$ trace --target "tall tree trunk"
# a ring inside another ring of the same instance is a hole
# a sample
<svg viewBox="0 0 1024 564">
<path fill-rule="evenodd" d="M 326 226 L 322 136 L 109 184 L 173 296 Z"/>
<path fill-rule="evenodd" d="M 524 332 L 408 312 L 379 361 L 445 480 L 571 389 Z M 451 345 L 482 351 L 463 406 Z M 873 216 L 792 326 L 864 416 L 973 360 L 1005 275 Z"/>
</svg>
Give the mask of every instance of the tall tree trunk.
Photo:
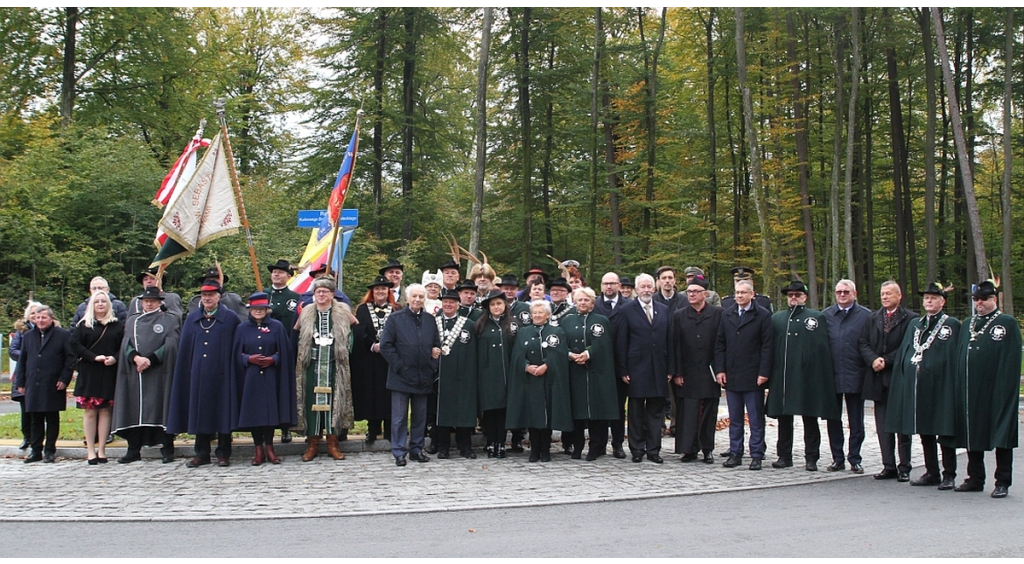
<svg viewBox="0 0 1024 564">
<path fill-rule="evenodd" d="M 596 276 L 595 266 L 597 259 L 596 226 L 597 220 L 598 186 L 598 129 L 600 121 L 600 93 L 601 89 L 600 72 L 602 57 L 604 31 L 603 27 L 602 8 L 598 6 L 595 10 L 595 25 L 594 48 L 591 82 L 591 99 L 590 190 L 589 213 L 590 219 L 588 233 L 588 249 L 586 265 L 586 278 L 593 281 Z"/>
<path fill-rule="evenodd" d="M 531 18 L 531 7 L 524 7 L 522 14 L 522 26 L 520 32 L 519 71 L 518 83 L 519 95 L 519 109 L 521 125 L 521 140 L 522 150 L 521 167 L 521 188 L 524 200 L 523 217 L 523 239 L 522 259 L 524 268 L 528 268 L 532 258 L 533 232 L 533 197 L 531 185 L 532 169 L 532 139 L 529 84 L 530 80 L 529 63 L 530 40 L 529 33 Z"/>
<path fill-rule="evenodd" d="M 847 267 L 846 277 L 851 280 L 855 280 L 855 263 L 853 245 L 852 179 L 854 164 L 855 135 L 857 122 L 856 113 L 859 84 L 859 72 L 861 61 L 860 53 L 859 24 L 859 11 L 858 7 L 853 7 L 851 14 L 851 35 L 853 56 L 850 99 L 848 108 L 846 162 L 844 189 L 844 208 L 845 218 L 844 225 L 845 259 Z"/>
<path fill-rule="evenodd" d="M 949 105 L 955 142 L 957 149 L 971 235 L 975 257 L 977 281 L 985 280 L 988 276 L 988 266 L 981 229 L 979 212 L 974 188 L 969 156 L 967 150 L 957 99 L 949 66 L 949 57 L 944 34 L 940 12 L 938 8 L 932 8 L 931 12 L 936 31 L 937 40 Z"/>
<path fill-rule="evenodd" d="M 406 217 L 403 227 L 403 242 L 406 243 L 413 239 L 413 153 L 414 145 L 415 73 L 417 42 L 417 11 L 423 8 L 408 8 L 403 8 L 405 33 L 403 53 L 403 92 L 402 97 L 403 107 L 402 153 L 401 180 L 402 184 L 403 206 Z"/>
<path fill-rule="evenodd" d="M 377 47 L 375 64 L 373 76 L 373 94 L 375 102 L 375 117 L 373 127 L 373 136 L 372 147 L 374 156 L 372 170 L 372 188 L 374 205 L 373 216 L 373 224 L 374 234 L 377 240 L 382 239 L 383 235 L 382 225 L 383 199 L 383 121 L 385 61 L 387 53 L 387 22 L 388 12 L 386 8 L 377 8 Z"/>
<path fill-rule="evenodd" d="M 476 98 L 476 159 L 474 189 L 474 202 L 472 210 L 472 225 L 469 251 L 473 256 L 477 256 L 482 235 L 482 213 L 486 164 L 487 114 L 487 98 L 488 66 L 491 32 L 493 17 L 493 8 L 487 7 L 484 9 L 484 20 L 482 26 L 477 74 L 478 78 Z"/>
<path fill-rule="evenodd" d="M 71 124 L 76 92 L 76 45 L 79 10 L 77 7 L 66 7 L 65 11 L 64 46 L 63 67 L 60 99 L 61 103 L 60 107 L 61 123 L 64 128 Z"/>
<path fill-rule="evenodd" d="M 1011 207 L 1012 181 L 1012 116 L 1011 112 L 1012 94 L 1012 70 L 1014 34 L 1013 21 L 1013 7 L 1007 7 L 1005 21 L 1004 86 L 1003 113 L 1003 135 L 1004 167 L 1002 187 L 1002 218 L 1003 222 L 1002 271 L 1001 284 L 1003 292 L 1003 312 L 1014 315 L 1011 268 L 1012 252 L 1012 211 Z"/>
<path fill-rule="evenodd" d="M 550 200 L 550 185 L 552 170 L 553 134 L 553 112 L 554 108 L 553 97 L 549 95 L 545 110 L 545 117 L 544 150 L 542 159 L 541 174 L 542 201 L 544 220 L 545 244 L 545 251 L 547 255 L 554 255 L 551 211 Z M 552 41 L 549 46 L 548 56 L 549 72 L 554 71 L 555 45 Z"/>
<path fill-rule="evenodd" d="M 810 307 L 818 310 L 818 283 L 813 225 L 811 217 L 808 174 L 809 157 L 808 152 L 808 131 L 809 127 L 803 102 L 805 95 L 801 86 L 796 46 L 796 28 L 792 9 L 786 9 L 786 20 L 788 43 L 787 47 L 793 100 L 793 116 L 795 128 L 795 136 L 798 159 L 798 176 L 801 204 L 801 210 L 809 292 Z"/>
<path fill-rule="evenodd" d="M 896 249 L 898 269 L 897 279 L 903 289 L 907 290 L 907 257 L 905 215 L 903 208 L 903 190 L 902 181 L 904 139 L 903 119 L 899 95 L 898 73 L 895 49 L 891 44 L 886 50 L 886 58 L 887 78 L 890 112 L 890 123 L 893 169 L 892 175 L 893 187 L 893 197 L 896 237 Z M 890 34 L 892 19 L 887 7 L 883 12 Z"/>
<path fill-rule="evenodd" d="M 831 246 L 831 273 L 834 278 L 840 277 L 840 219 L 839 215 L 840 203 L 839 177 L 840 167 L 840 156 L 842 148 L 843 112 L 843 91 L 844 59 L 843 40 L 840 29 L 842 24 L 841 15 L 833 23 L 833 36 L 834 52 L 833 56 L 835 80 L 835 103 L 833 139 L 832 169 L 830 187 L 830 202 L 831 226 L 830 232 Z"/>
<path fill-rule="evenodd" d="M 617 170 L 617 152 L 616 148 L 617 138 L 614 130 L 618 120 L 612 115 L 610 90 L 606 77 L 601 77 L 601 111 L 603 118 L 606 176 L 609 195 L 609 203 L 610 219 L 613 242 L 613 265 L 618 266 L 623 264 L 622 236 L 623 234 L 620 216 L 619 191 L 621 180 Z M 599 36 L 595 38 L 599 42 L 598 52 L 603 60 L 605 53 L 605 31 L 602 23 Z"/>
<path fill-rule="evenodd" d="M 644 35 L 644 20 L 646 8 L 638 8 L 640 38 L 644 51 L 644 73 L 645 79 L 644 118 L 647 140 L 645 198 L 643 217 L 642 256 L 646 259 L 649 254 L 651 231 L 652 205 L 654 198 L 657 131 L 657 81 L 658 61 L 665 34 L 667 8 L 662 8 L 658 34 L 652 54 L 648 56 L 647 45 Z"/>
<path fill-rule="evenodd" d="M 741 220 L 740 193 L 741 173 L 737 155 L 737 143 L 734 137 L 732 123 L 733 115 L 730 92 L 731 88 L 729 77 L 730 73 L 724 73 L 725 111 L 725 118 L 727 134 L 727 146 L 729 147 L 730 165 L 732 180 L 732 203 L 733 207 L 732 220 L 732 231 L 731 260 L 734 265 L 738 258 L 738 250 L 740 243 L 740 224 Z"/>
<path fill-rule="evenodd" d="M 935 215 L 935 190 L 936 186 L 935 165 L 936 98 L 935 83 L 935 70 L 933 40 L 930 23 L 930 15 L 926 9 L 917 10 L 918 22 L 921 29 L 924 53 L 926 96 L 926 126 L 924 151 L 925 167 L 925 219 L 926 241 L 926 279 L 929 283 L 937 280 L 937 239 Z"/>
<path fill-rule="evenodd" d="M 709 221 L 710 225 L 709 234 L 710 262 L 707 266 L 711 282 L 716 280 L 717 261 L 718 198 L 717 175 L 717 143 L 714 99 L 715 101 L 715 85 L 713 27 L 716 15 L 716 8 L 712 7 L 709 11 L 708 17 L 705 23 L 705 31 L 707 62 L 707 110 L 709 153 Z"/>
<path fill-rule="evenodd" d="M 773 291 L 775 279 L 772 245 L 772 234 L 769 222 L 767 206 L 762 187 L 763 183 L 759 148 L 753 115 L 751 92 L 747 83 L 744 19 L 743 8 L 735 8 L 737 64 L 739 83 L 743 98 L 743 110 L 749 149 L 749 156 L 752 185 L 751 192 L 757 213 L 761 235 L 762 259 L 763 291 L 769 293 Z"/>
</svg>

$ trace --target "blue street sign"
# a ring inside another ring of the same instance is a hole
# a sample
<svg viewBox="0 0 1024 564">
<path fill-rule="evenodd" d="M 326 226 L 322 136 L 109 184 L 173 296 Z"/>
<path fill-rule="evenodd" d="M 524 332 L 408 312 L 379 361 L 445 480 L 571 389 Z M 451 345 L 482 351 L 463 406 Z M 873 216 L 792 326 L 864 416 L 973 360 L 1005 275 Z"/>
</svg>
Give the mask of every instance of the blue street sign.
<svg viewBox="0 0 1024 564">
<path fill-rule="evenodd" d="M 328 210 L 298 210 L 298 228 L 318 228 L 324 220 Z M 358 209 L 343 209 L 339 222 L 340 227 L 358 227 Z"/>
</svg>

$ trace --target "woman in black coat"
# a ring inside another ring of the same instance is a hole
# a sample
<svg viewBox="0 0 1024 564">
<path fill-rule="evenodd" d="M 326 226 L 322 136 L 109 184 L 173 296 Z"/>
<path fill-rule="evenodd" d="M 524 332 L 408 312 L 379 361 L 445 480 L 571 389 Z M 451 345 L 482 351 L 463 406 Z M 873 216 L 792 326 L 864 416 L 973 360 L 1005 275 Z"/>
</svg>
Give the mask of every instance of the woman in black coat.
<svg viewBox="0 0 1024 564">
<path fill-rule="evenodd" d="M 75 387 L 76 404 L 83 410 L 83 426 L 87 450 L 87 462 L 91 465 L 106 463 L 105 443 L 111 427 L 111 417 L 117 374 L 117 360 L 123 336 L 124 327 L 114 313 L 112 304 L 108 294 L 102 291 L 96 293 L 89 299 L 85 314 L 75 327 L 71 339 L 72 350 L 76 356 L 78 375 Z"/>
<path fill-rule="evenodd" d="M 352 374 L 351 378 L 354 420 L 367 420 L 366 443 L 373 444 L 379 435 L 390 438 L 391 395 L 387 388 L 388 363 L 380 351 L 380 337 L 386 322 L 394 312 L 400 309 L 391 290 L 392 282 L 379 275 L 368 287 L 368 292 L 354 313 L 359 323 L 352 326 L 353 344 L 350 360 Z"/>
<path fill-rule="evenodd" d="M 15 362 L 19 362 L 24 335 L 35 327 L 32 321 L 34 315 L 41 303 L 30 300 L 25 310 L 23 318 L 14 323 L 14 332 L 11 337 L 9 352 L 10 359 Z M 19 448 L 21 450 L 28 448 L 31 434 L 30 419 L 25 412 L 24 394 L 20 393 L 12 385 L 11 399 L 20 405 L 20 424 L 23 440 Z"/>
</svg>

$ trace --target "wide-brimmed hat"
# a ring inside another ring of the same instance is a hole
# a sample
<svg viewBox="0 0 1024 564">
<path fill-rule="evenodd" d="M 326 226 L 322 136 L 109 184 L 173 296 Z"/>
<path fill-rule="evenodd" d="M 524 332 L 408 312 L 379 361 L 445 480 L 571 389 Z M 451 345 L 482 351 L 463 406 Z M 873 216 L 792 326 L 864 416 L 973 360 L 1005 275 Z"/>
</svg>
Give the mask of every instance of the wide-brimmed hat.
<svg viewBox="0 0 1024 564">
<path fill-rule="evenodd" d="M 458 291 L 450 289 L 444 288 L 440 295 L 440 300 L 451 299 L 457 301 L 461 301 Z"/>
<path fill-rule="evenodd" d="M 493 300 L 498 298 L 505 299 L 504 293 L 500 290 L 496 289 L 492 289 L 482 298 L 480 302 L 483 307 L 489 307 L 489 302 Z"/>
<path fill-rule="evenodd" d="M 528 271 L 523 274 L 523 278 L 528 281 L 530 277 L 534 275 L 540 275 L 545 283 L 546 284 L 548 283 L 549 279 L 548 275 L 539 267 L 533 265 Z"/>
<path fill-rule="evenodd" d="M 972 298 L 976 299 L 981 298 L 985 298 L 999 294 L 998 293 L 998 289 L 993 280 L 985 280 L 977 285 L 972 294 Z"/>
<path fill-rule="evenodd" d="M 567 291 L 572 291 L 571 287 L 564 277 L 558 277 L 550 281 L 549 288 L 560 287 L 564 288 Z"/>
<path fill-rule="evenodd" d="M 787 295 L 793 292 L 799 292 L 804 294 L 808 294 L 808 290 L 806 284 L 799 280 L 793 280 L 788 286 L 782 289 L 782 294 Z"/>
<path fill-rule="evenodd" d="M 947 298 L 947 293 L 944 287 L 940 283 L 936 282 L 932 282 L 927 284 L 924 290 L 918 293 L 923 296 L 927 294 L 938 295 L 944 298 Z"/>
<path fill-rule="evenodd" d="M 196 278 L 196 283 L 201 284 L 205 281 L 211 279 L 215 280 L 222 276 L 218 273 L 218 269 L 215 267 L 210 267 L 205 270 L 203 275 Z M 222 280 L 222 284 L 226 285 L 229 280 L 228 274 L 223 274 Z"/>
<path fill-rule="evenodd" d="M 251 294 L 248 301 L 247 308 L 271 308 L 270 298 L 268 294 L 264 292 L 256 292 Z"/>
<path fill-rule="evenodd" d="M 467 279 L 455 287 L 455 291 L 470 290 L 476 291 L 477 287 L 475 283 L 471 280 Z"/>
<path fill-rule="evenodd" d="M 143 270 L 136 275 L 137 282 L 141 284 L 145 278 L 145 277 L 150 276 L 156 277 L 159 270 L 157 267 L 151 267 Z"/>
<path fill-rule="evenodd" d="M 515 275 L 511 273 L 503 274 L 497 285 L 500 286 L 512 286 L 518 288 L 520 285 L 518 279 Z"/>
<path fill-rule="evenodd" d="M 620 278 L 620 287 L 624 287 L 635 288 L 632 278 L 624 276 Z"/>
<path fill-rule="evenodd" d="M 271 265 L 267 265 L 268 271 L 272 272 L 275 270 L 280 270 L 288 272 L 290 275 L 294 274 L 294 269 L 287 260 L 279 259 L 276 263 Z"/>
<path fill-rule="evenodd" d="M 404 266 L 397 259 L 391 258 L 387 264 L 378 270 L 380 275 L 384 275 L 387 270 L 394 269 L 396 268 L 404 272 Z"/>
<path fill-rule="evenodd" d="M 139 297 L 140 300 L 149 299 L 155 299 L 163 301 L 165 297 L 157 286 L 147 286 L 144 291 Z"/>
<path fill-rule="evenodd" d="M 448 260 L 440 266 L 438 270 L 441 271 L 451 268 L 456 270 L 460 270 L 460 264 L 456 262 L 453 258 L 448 258 Z"/>
<path fill-rule="evenodd" d="M 320 263 L 310 269 L 308 273 L 310 277 L 315 278 L 323 274 L 328 273 L 327 263 Z"/>
<path fill-rule="evenodd" d="M 389 288 L 393 288 L 393 283 L 382 275 L 378 275 L 367 287 L 369 289 L 380 286 L 384 286 Z"/>
</svg>

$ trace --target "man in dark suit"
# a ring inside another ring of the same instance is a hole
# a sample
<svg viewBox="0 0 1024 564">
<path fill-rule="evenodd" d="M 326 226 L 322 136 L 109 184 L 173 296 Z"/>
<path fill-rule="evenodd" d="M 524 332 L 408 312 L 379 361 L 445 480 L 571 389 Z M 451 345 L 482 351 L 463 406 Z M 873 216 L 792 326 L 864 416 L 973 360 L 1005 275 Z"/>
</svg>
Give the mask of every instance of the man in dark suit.
<svg viewBox="0 0 1024 564">
<path fill-rule="evenodd" d="M 836 303 L 829 307 L 823 312 L 827 321 L 838 405 L 841 413 L 844 400 L 850 428 L 848 452 L 844 455 L 844 426 L 841 418 L 828 420 L 827 425 L 829 441 L 833 461 L 826 469 L 831 472 L 844 470 L 848 460 L 852 473 L 863 474 L 861 448 L 865 437 L 864 414 L 864 400 L 861 394 L 866 366 L 859 350 L 859 337 L 871 314 L 870 310 L 857 303 L 856 285 L 852 280 L 844 279 L 838 281 L 835 286 Z"/>
<path fill-rule="evenodd" d="M 20 359 L 12 379 L 13 386 L 24 395 L 24 410 L 31 420 L 30 455 L 24 459 L 25 463 L 39 462 L 53 463 L 55 459 L 56 441 L 59 435 L 60 420 L 59 415 L 66 407 L 66 389 L 71 380 L 76 355 L 71 350 L 71 333 L 66 329 L 56 326 L 51 307 L 39 306 L 31 320 L 36 326 L 24 334 Z"/>
<path fill-rule="evenodd" d="M 652 276 L 642 273 L 637 279 L 637 299 L 618 312 L 612 321 L 615 330 L 616 352 L 616 375 L 629 386 L 628 439 L 633 462 L 640 463 L 645 454 L 650 461 L 660 464 L 661 430 L 668 389 L 668 358 L 670 323 L 667 307 L 652 300 L 656 285 Z"/>
<path fill-rule="evenodd" d="M 882 284 L 880 291 L 882 307 L 871 315 L 863 328 L 859 341 L 861 355 L 867 367 L 865 374 L 862 394 L 864 399 L 873 401 L 876 429 L 884 469 L 873 477 L 878 480 L 897 479 L 902 482 L 908 482 L 912 466 L 910 460 L 911 436 L 903 434 L 898 434 L 899 452 L 899 464 L 897 465 L 895 455 L 897 434 L 885 432 L 889 386 L 898 351 L 907 328 L 918 315 L 901 305 L 902 294 L 900 287 L 896 282 L 891 280 Z"/>
<path fill-rule="evenodd" d="M 624 307 L 634 301 L 620 294 L 620 278 L 615 272 L 607 272 L 601 279 L 601 293 L 595 301 L 594 311 L 612 320 Z M 617 377 L 617 400 L 619 408 L 619 419 L 610 421 L 611 439 L 614 458 L 626 458 L 623 446 L 625 435 L 626 405 L 628 397 L 629 386 Z"/>
<path fill-rule="evenodd" d="M 764 391 L 772 369 L 774 335 L 768 310 L 753 303 L 754 291 L 752 283 L 746 279 L 735 283 L 734 305 L 724 310 L 716 341 L 714 366 L 718 383 L 725 387 L 730 419 L 730 455 L 723 465 L 732 468 L 742 464 L 744 431 L 744 408 L 750 421 L 751 434 L 749 444 L 751 457 L 750 470 L 760 470 L 765 453 L 765 414 Z"/>
</svg>

